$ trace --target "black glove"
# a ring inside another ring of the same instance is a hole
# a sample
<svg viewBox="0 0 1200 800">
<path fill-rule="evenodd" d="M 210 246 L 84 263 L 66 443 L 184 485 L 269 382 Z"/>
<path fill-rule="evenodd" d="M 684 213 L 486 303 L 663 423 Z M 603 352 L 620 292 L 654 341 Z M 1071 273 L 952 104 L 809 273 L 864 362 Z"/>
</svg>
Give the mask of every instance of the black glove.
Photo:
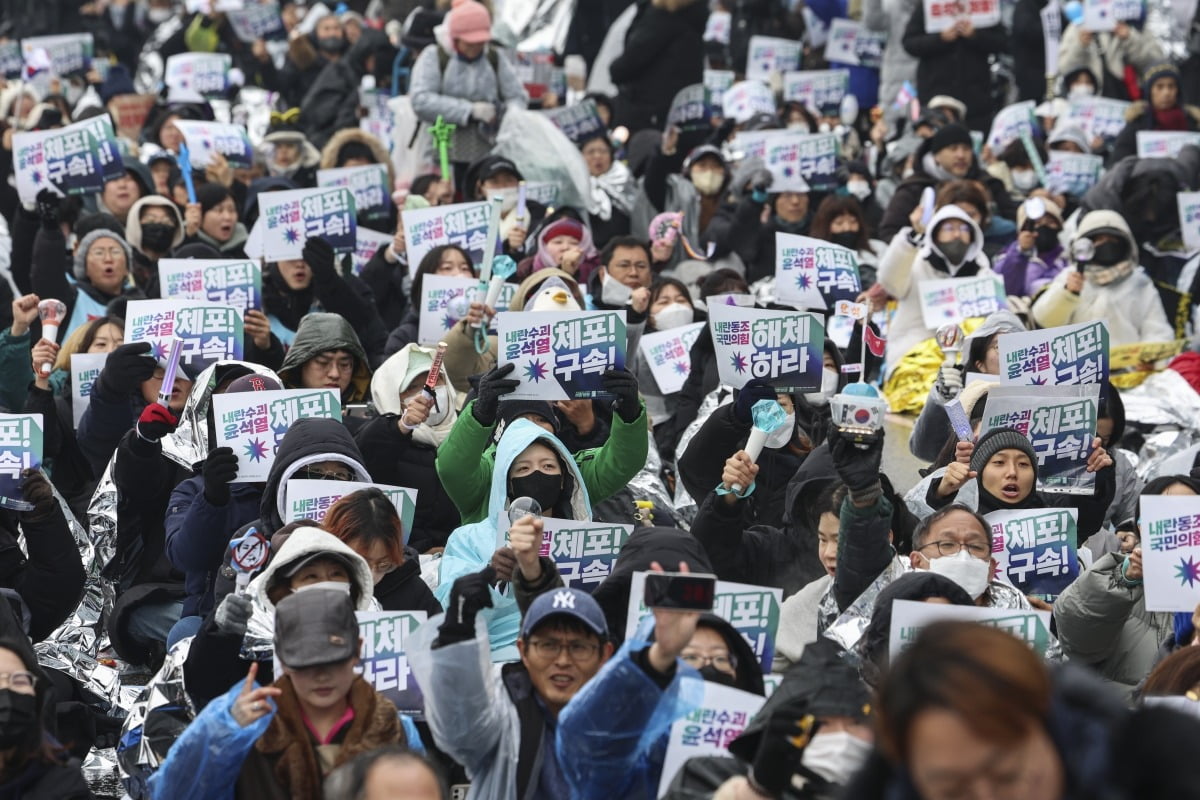
<svg viewBox="0 0 1200 800">
<path fill-rule="evenodd" d="M 60 220 L 60 203 L 61 197 L 49 188 L 40 190 L 36 197 L 36 211 L 41 223 L 42 228 L 48 230 L 57 230 Z"/>
<path fill-rule="evenodd" d="M 850 437 L 843 434 L 837 426 L 831 426 L 828 437 L 831 454 L 836 472 L 852 493 L 871 488 L 879 482 L 883 448 L 883 435 L 881 430 L 864 444 L 856 444 Z"/>
<path fill-rule="evenodd" d="M 812 715 L 797 716 L 800 712 L 789 709 L 789 704 L 784 704 L 768 717 L 766 727 L 762 732 L 758 748 L 748 778 L 754 790 L 772 797 L 783 797 L 785 791 L 791 787 L 792 778 L 801 765 L 804 750 L 815 732 L 817 725 Z"/>
<path fill-rule="evenodd" d="M 142 383 L 152 377 L 157 366 L 156 361 L 148 357 L 152 347 L 148 341 L 121 345 L 110 353 L 97 380 L 101 393 L 113 398 L 123 398 L 136 392 Z"/>
<path fill-rule="evenodd" d="M 330 244 L 323 239 L 311 237 L 306 240 L 302 253 L 302 258 L 312 271 L 314 280 L 319 283 L 324 283 L 332 280 L 337 277 L 335 266 L 334 250 Z"/>
<path fill-rule="evenodd" d="M 516 378 L 505 378 L 516 368 L 513 362 L 494 368 L 480 377 L 477 389 L 477 396 L 472 407 L 472 414 L 478 423 L 488 428 L 495 424 L 500 399 L 502 395 L 510 393 L 520 384 Z"/>
<path fill-rule="evenodd" d="M 614 408 L 622 420 L 628 424 L 634 423 L 641 416 L 641 406 L 639 396 L 639 386 L 636 377 L 626 369 L 611 369 L 603 374 L 601 386 L 604 390 L 616 396 Z"/>
<path fill-rule="evenodd" d="M 231 447 L 218 447 L 211 451 L 204 463 L 202 473 L 204 485 L 204 494 L 209 503 L 215 506 L 224 506 L 229 503 L 231 497 L 230 484 L 237 476 L 238 471 L 237 467 L 238 459 Z"/>
<path fill-rule="evenodd" d="M 38 470 L 29 469 L 24 471 L 21 486 L 21 492 L 24 500 L 34 505 L 34 509 L 22 513 L 29 519 L 35 519 L 49 516 L 58 506 L 50 481 Z"/>
<path fill-rule="evenodd" d="M 746 424 L 752 424 L 753 420 L 751 410 L 758 401 L 766 399 L 775 400 L 779 390 L 760 379 L 754 379 L 749 382 L 738 392 L 734 408 L 734 415 L 740 421 Z"/>
<path fill-rule="evenodd" d="M 496 572 L 490 565 L 478 572 L 462 576 L 454 581 L 446 610 L 445 618 L 439 629 L 439 635 L 434 647 L 439 647 L 475 638 L 475 618 L 481 609 L 494 607 L 490 589 L 496 578 Z"/>
</svg>

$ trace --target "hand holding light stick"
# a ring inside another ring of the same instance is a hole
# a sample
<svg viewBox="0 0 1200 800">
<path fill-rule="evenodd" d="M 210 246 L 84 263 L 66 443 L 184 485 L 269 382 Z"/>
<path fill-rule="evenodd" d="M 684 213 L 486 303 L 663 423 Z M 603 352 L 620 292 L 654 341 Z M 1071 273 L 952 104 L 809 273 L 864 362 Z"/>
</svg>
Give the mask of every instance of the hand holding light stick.
<svg viewBox="0 0 1200 800">
<path fill-rule="evenodd" d="M 58 331 L 65 318 L 66 306 L 62 301 L 50 298 L 39 301 L 38 312 L 41 323 L 42 339 L 53 343 L 57 341 Z M 49 361 L 40 365 L 40 371 L 43 376 L 49 375 L 53 366 Z"/>
<path fill-rule="evenodd" d="M 755 403 L 751 411 L 753 426 L 746 445 L 745 450 L 752 464 L 756 462 L 765 444 L 768 435 L 787 422 L 787 416 L 779 402 L 773 399 L 764 399 Z M 741 494 L 745 488 L 738 484 L 733 484 L 731 488 L 735 494 Z"/>
<path fill-rule="evenodd" d="M 165 408 L 169 408 L 170 399 L 173 392 L 173 386 L 177 371 L 182 350 L 183 340 L 178 337 L 173 337 L 170 348 L 167 355 L 163 378 L 158 394 L 157 403 Z"/>
</svg>

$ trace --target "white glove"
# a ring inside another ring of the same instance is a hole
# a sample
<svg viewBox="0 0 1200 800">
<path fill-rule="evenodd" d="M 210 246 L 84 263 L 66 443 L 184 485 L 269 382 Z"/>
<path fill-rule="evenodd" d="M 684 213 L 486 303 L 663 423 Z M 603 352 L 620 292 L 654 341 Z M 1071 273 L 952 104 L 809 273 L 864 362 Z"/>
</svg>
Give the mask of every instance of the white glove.
<svg viewBox="0 0 1200 800">
<path fill-rule="evenodd" d="M 471 117 L 485 123 L 490 123 L 496 118 L 496 109 L 495 105 L 489 102 L 480 101 L 471 103 Z"/>
<path fill-rule="evenodd" d="M 963 379 L 962 374 L 958 367 L 954 365 L 943 365 L 939 371 L 937 382 L 937 387 L 939 392 L 945 400 L 949 401 L 958 396 L 963 388 Z"/>
</svg>

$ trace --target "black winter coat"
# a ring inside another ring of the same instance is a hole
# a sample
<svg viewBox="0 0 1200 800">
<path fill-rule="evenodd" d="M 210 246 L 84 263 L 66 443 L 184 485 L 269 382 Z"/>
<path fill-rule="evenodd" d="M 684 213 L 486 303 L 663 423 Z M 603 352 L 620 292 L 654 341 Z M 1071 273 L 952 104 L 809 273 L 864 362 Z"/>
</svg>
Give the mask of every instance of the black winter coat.
<svg viewBox="0 0 1200 800">
<path fill-rule="evenodd" d="M 404 278 L 408 271 L 407 262 L 402 260 L 395 263 L 388 262 L 385 255 L 387 247 L 381 247 L 364 267 L 359 277 L 370 289 L 374 297 L 377 310 L 386 328 L 391 331 L 404 320 L 410 303 L 403 287 Z"/>
<path fill-rule="evenodd" d="M 638 9 L 627 34 L 623 53 L 610 64 L 610 76 L 619 89 L 613 125 L 625 125 L 632 133 L 647 128 L 663 128 L 670 105 L 677 92 L 687 86 L 702 82 L 705 56 L 703 33 L 708 13 L 707 4 L 694 0 L 674 13 L 647 0 L 638 0 Z"/>
<path fill-rule="evenodd" d="M 29 634 L 33 642 L 40 642 L 72 613 L 82 598 L 85 576 L 80 553 L 62 511 L 56 503 L 52 513 L 36 518 L 29 514 L 22 514 L 19 521 L 25 533 L 28 558 L 21 552 L 17 540 L 17 514 L 8 511 L 0 512 L 0 587 L 16 590 L 24 602 L 31 615 Z M 4 797 L 4 790 L 0 786 L 0 797 Z"/>
</svg>

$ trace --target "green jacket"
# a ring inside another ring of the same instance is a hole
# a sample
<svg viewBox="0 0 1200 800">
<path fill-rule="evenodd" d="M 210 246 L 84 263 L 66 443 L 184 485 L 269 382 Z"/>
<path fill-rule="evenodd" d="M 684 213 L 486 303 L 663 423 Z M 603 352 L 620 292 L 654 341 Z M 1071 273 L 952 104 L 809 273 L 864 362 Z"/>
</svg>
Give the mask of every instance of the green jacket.
<svg viewBox="0 0 1200 800">
<path fill-rule="evenodd" d="M 29 332 L 19 336 L 13 336 L 10 328 L 0 333 L 0 408 L 11 413 L 22 413 L 30 385 L 33 380 L 31 357 L 32 340 Z M 52 392 L 56 397 L 68 393 L 70 376 L 67 370 L 54 370 L 49 377 Z"/>
<path fill-rule="evenodd" d="M 473 399 L 461 412 L 448 437 L 438 449 L 436 464 L 438 475 L 446 491 L 457 507 L 464 525 L 484 520 L 488 512 L 488 497 L 495 460 L 496 444 L 491 440 L 495 425 L 484 427 L 473 417 Z M 573 455 L 593 505 L 607 499 L 626 486 L 645 464 L 648 452 L 649 435 L 644 402 L 639 417 L 632 423 L 625 423 L 618 414 L 613 414 L 609 438 L 603 446 L 579 451 Z"/>
</svg>

